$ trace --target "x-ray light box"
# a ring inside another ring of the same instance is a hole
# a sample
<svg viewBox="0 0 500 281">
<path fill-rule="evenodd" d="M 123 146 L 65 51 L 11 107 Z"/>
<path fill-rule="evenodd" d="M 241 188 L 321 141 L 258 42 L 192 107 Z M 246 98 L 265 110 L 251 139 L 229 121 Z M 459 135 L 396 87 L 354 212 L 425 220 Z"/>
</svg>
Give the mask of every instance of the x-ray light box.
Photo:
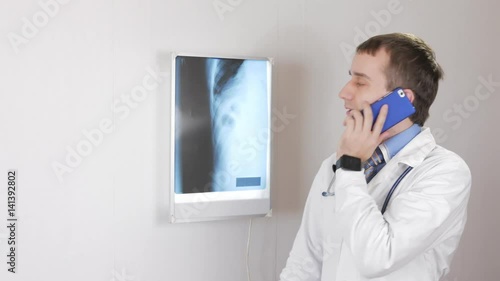
<svg viewBox="0 0 500 281">
<path fill-rule="evenodd" d="M 216 57 L 174 54 L 172 58 L 172 88 L 171 149 L 170 214 L 171 222 L 185 222 L 224 219 L 245 216 L 254 216 L 270 214 L 271 142 L 271 58 Z"/>
</svg>

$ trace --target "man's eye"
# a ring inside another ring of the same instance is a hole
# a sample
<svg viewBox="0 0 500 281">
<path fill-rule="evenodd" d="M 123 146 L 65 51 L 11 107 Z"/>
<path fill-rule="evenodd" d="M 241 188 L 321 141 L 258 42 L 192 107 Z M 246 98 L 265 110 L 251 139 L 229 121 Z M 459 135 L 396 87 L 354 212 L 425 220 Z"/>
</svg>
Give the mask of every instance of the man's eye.
<svg viewBox="0 0 500 281">
<path fill-rule="evenodd" d="M 364 86 L 365 84 L 358 82 L 356 82 L 355 85 L 359 87 L 360 86 Z"/>
</svg>

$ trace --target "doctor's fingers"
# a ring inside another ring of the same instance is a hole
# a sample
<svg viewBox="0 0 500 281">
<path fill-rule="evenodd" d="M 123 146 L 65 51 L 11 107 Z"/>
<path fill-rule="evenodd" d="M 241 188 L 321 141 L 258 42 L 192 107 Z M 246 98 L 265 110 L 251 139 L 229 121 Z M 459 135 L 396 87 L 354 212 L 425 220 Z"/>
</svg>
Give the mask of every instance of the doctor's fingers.
<svg viewBox="0 0 500 281">
<path fill-rule="evenodd" d="M 363 105 L 363 118 L 364 116 L 363 123 L 363 129 L 371 131 L 372 130 L 373 120 L 373 113 L 370 105 L 368 102 L 364 102 Z"/>
<path fill-rule="evenodd" d="M 356 110 L 352 110 L 350 113 L 351 116 L 354 121 L 354 128 L 352 128 L 356 131 L 360 131 L 363 130 L 363 120 L 364 118 L 360 111 Z"/>
<path fill-rule="evenodd" d="M 382 106 L 379 114 L 375 123 L 373 127 L 373 133 L 378 137 L 381 133 L 384 123 L 385 123 L 388 112 L 388 105 L 386 104 Z"/>
<path fill-rule="evenodd" d="M 354 131 L 355 125 L 355 119 L 350 115 L 348 115 L 344 120 L 345 132 L 346 132 L 350 133 Z"/>
</svg>

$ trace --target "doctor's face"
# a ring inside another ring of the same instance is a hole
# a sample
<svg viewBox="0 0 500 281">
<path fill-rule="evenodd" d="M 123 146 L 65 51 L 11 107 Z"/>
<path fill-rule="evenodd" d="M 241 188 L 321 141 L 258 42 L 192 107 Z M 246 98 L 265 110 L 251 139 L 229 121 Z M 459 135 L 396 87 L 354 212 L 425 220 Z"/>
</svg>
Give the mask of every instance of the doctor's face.
<svg viewBox="0 0 500 281">
<path fill-rule="evenodd" d="M 390 57 L 384 49 L 378 51 L 374 56 L 366 53 L 356 54 L 353 60 L 349 73 L 351 78 L 339 93 L 339 97 L 344 101 L 344 105 L 347 111 L 346 114 L 353 109 L 358 110 L 362 109 L 363 102 L 367 102 L 370 104 L 381 98 L 389 92 L 386 88 L 387 80 L 385 70 L 389 63 Z"/>
</svg>

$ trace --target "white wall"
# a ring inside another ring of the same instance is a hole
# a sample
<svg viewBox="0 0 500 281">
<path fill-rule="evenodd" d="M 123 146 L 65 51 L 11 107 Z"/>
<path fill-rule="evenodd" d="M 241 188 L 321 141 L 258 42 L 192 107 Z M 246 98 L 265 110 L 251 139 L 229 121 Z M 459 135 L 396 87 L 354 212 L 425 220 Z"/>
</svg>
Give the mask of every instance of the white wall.
<svg viewBox="0 0 500 281">
<path fill-rule="evenodd" d="M 498 280 L 500 252 L 497 198 L 500 194 L 494 162 L 500 155 L 498 145 L 498 84 L 491 89 L 493 93 L 482 100 L 473 97 L 481 76 L 500 82 L 500 40 L 497 35 L 500 22 L 496 14 L 500 5 L 492 0 L 468 1 L 422 1 L 400 0 L 397 5 L 388 0 L 346 2 L 290 0 L 282 1 L 206 0 L 162 1 L 158 0 L 94 1 L 67 0 L 51 7 L 47 22 L 43 23 L 43 10 L 38 1 L 1 1 L 0 14 L 0 171 L 15 168 L 19 173 L 18 275 L 7 274 L 7 228 L 0 227 L 0 280 L 177 280 L 246 280 L 245 252 L 249 219 L 172 225 L 167 222 L 168 197 L 169 51 L 179 51 L 209 54 L 267 56 L 276 58 L 274 108 L 296 115 L 282 132 L 276 132 L 274 145 L 273 218 L 254 218 L 250 249 L 251 280 L 275 280 L 284 265 L 299 224 L 308 189 L 321 160 L 334 151 L 342 129 L 343 107 L 336 94 L 348 78 L 349 59 L 341 50 L 341 46 L 354 45 L 358 28 L 383 33 L 398 31 L 412 32 L 424 38 L 433 46 L 446 74 L 427 125 L 441 129 L 440 143 L 463 156 L 473 172 L 473 186 L 467 227 L 448 280 Z M 51 167 L 53 162 L 66 163 L 67 147 L 76 148 L 85 138 L 81 130 L 93 131 L 107 122 L 115 125 L 70 172 L 63 174 L 61 183 Z M 123 101 L 152 72 L 159 74 L 158 87 L 148 92 L 140 100 Z M 214 3 L 232 3 L 233 7 L 221 15 L 214 7 Z M 6 216 L 6 187 L 0 191 L 0 211 Z M 378 22 L 373 14 L 391 8 L 391 17 Z M 34 15 L 41 23 L 37 30 L 26 29 L 25 17 L 32 23 Z M 128 114 L 112 112 L 111 105 L 128 107 Z M 457 106 L 466 103 L 463 116 L 453 113 Z"/>
</svg>

